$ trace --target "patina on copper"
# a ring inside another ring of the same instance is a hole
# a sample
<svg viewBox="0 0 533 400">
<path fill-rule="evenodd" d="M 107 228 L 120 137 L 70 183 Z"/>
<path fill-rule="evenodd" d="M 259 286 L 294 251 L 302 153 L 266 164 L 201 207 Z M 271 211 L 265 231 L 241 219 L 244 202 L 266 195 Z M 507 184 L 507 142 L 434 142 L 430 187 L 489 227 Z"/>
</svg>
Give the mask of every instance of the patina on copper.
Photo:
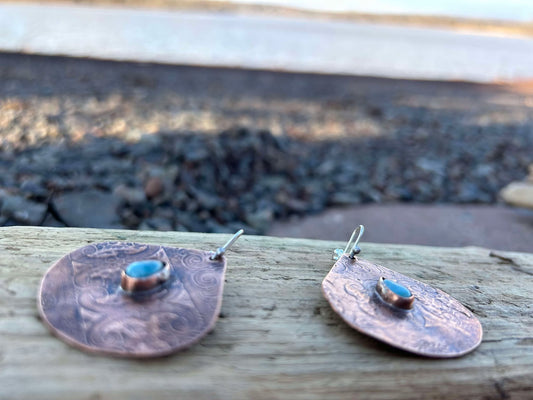
<svg viewBox="0 0 533 400">
<path fill-rule="evenodd" d="M 221 305 L 226 261 L 223 256 L 213 259 L 213 252 L 135 243 L 105 242 L 83 247 L 68 254 L 55 263 L 44 276 L 39 292 L 38 307 L 43 321 L 53 333 L 66 342 L 85 351 L 118 356 L 138 358 L 164 356 L 189 347 L 198 341 L 213 328 L 218 317 Z M 127 293 L 121 287 L 122 272 L 132 261 L 158 259 L 168 266 L 170 277 L 158 287 L 145 293 Z"/>
<path fill-rule="evenodd" d="M 456 300 L 440 290 L 384 267 L 356 257 L 351 258 L 349 254 L 342 254 L 321 284 L 323 293 L 332 307 L 344 320 L 348 325 L 361 332 L 396 347 L 419 355 L 442 358 L 457 357 L 472 351 L 480 344 L 482 337 L 482 327 L 477 318 L 466 308 Z M 401 309 L 385 302 L 376 291 L 376 285 L 381 277 L 385 277 L 396 282 L 410 290 L 415 299 L 411 309 Z"/>
</svg>

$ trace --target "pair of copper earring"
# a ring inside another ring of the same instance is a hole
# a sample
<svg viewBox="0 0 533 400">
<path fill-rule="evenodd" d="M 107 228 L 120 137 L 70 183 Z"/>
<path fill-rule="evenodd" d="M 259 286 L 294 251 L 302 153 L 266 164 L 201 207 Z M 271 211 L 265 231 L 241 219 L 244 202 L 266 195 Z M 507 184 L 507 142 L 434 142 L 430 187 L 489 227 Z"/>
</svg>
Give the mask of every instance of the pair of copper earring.
<svg viewBox="0 0 533 400">
<path fill-rule="evenodd" d="M 241 229 L 224 245 L 214 252 L 135 243 L 107 242 L 86 246 L 69 253 L 54 264 L 43 277 L 39 293 L 38 306 L 43 321 L 53 333 L 69 344 L 90 352 L 126 357 L 143 358 L 167 355 L 189 347 L 205 336 L 214 326 L 220 311 L 226 263 L 225 251 L 243 234 Z M 481 344 L 482 326 L 471 312 L 446 293 L 396 272 L 356 257 L 360 251 L 358 244 L 365 228 L 360 225 L 353 233 L 345 249 L 337 249 L 334 253 L 335 264 L 322 283 L 323 292 L 333 309 L 353 328 L 393 346 L 421 355 L 432 357 L 456 357 L 467 353 Z"/>
</svg>

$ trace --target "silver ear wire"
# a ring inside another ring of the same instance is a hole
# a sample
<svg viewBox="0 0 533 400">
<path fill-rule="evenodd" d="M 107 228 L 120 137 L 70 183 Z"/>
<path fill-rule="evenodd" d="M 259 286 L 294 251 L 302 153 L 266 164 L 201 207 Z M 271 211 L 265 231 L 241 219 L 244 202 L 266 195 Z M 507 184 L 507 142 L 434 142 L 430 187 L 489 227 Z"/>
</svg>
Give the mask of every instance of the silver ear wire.
<svg viewBox="0 0 533 400">
<path fill-rule="evenodd" d="M 345 249 L 344 250 L 344 254 L 348 254 L 348 256 L 352 259 L 354 259 L 356 254 L 359 254 L 361 250 L 358 246 L 358 244 L 364 232 L 364 227 L 363 225 L 359 225 L 353 232 L 349 240 Z"/>
<path fill-rule="evenodd" d="M 210 258 L 211 260 L 215 260 L 218 259 L 224 255 L 224 254 L 236 241 L 244 232 L 244 231 L 245 230 L 241 229 L 235 233 L 224 245 L 218 248 Z"/>
<path fill-rule="evenodd" d="M 359 225 L 353 232 L 344 250 L 340 249 L 334 249 L 333 260 L 338 260 L 343 254 L 347 254 L 349 258 L 354 259 L 356 255 L 360 253 L 361 249 L 357 246 L 364 232 L 364 225 Z"/>
<path fill-rule="evenodd" d="M 343 254 L 347 254 L 350 259 L 355 259 L 355 255 L 360 253 L 361 249 L 357 246 L 364 232 L 364 225 L 359 225 L 353 232 L 344 250 L 338 249 L 334 250 L 333 256 L 333 260 L 338 260 Z"/>
</svg>

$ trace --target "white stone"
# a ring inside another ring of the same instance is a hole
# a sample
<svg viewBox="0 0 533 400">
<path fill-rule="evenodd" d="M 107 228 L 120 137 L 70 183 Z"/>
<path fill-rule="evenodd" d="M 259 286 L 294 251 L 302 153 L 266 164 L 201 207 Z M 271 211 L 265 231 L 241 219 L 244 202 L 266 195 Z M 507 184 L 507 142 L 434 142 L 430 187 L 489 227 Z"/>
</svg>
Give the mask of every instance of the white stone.
<svg viewBox="0 0 533 400">
<path fill-rule="evenodd" d="M 533 208 L 533 183 L 527 182 L 513 182 L 501 190 L 500 194 L 503 200 L 508 203 L 515 206 L 530 208 Z"/>
</svg>

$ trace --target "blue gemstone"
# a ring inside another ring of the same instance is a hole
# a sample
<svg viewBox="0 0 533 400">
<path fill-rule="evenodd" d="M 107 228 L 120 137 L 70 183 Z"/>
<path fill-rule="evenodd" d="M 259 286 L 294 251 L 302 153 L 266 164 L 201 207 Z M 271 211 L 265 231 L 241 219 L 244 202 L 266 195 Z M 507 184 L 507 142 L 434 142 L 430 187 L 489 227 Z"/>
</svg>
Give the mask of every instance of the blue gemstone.
<svg viewBox="0 0 533 400">
<path fill-rule="evenodd" d="M 392 292 L 401 297 L 410 297 L 411 293 L 408 289 L 401 285 L 393 281 L 386 279 L 383 280 L 384 283 Z"/>
<path fill-rule="evenodd" d="M 163 262 L 156 260 L 143 260 L 141 261 L 137 261 L 129 264 L 125 270 L 125 273 L 129 276 L 135 278 L 145 278 L 154 274 L 160 271 L 164 266 Z"/>
</svg>

